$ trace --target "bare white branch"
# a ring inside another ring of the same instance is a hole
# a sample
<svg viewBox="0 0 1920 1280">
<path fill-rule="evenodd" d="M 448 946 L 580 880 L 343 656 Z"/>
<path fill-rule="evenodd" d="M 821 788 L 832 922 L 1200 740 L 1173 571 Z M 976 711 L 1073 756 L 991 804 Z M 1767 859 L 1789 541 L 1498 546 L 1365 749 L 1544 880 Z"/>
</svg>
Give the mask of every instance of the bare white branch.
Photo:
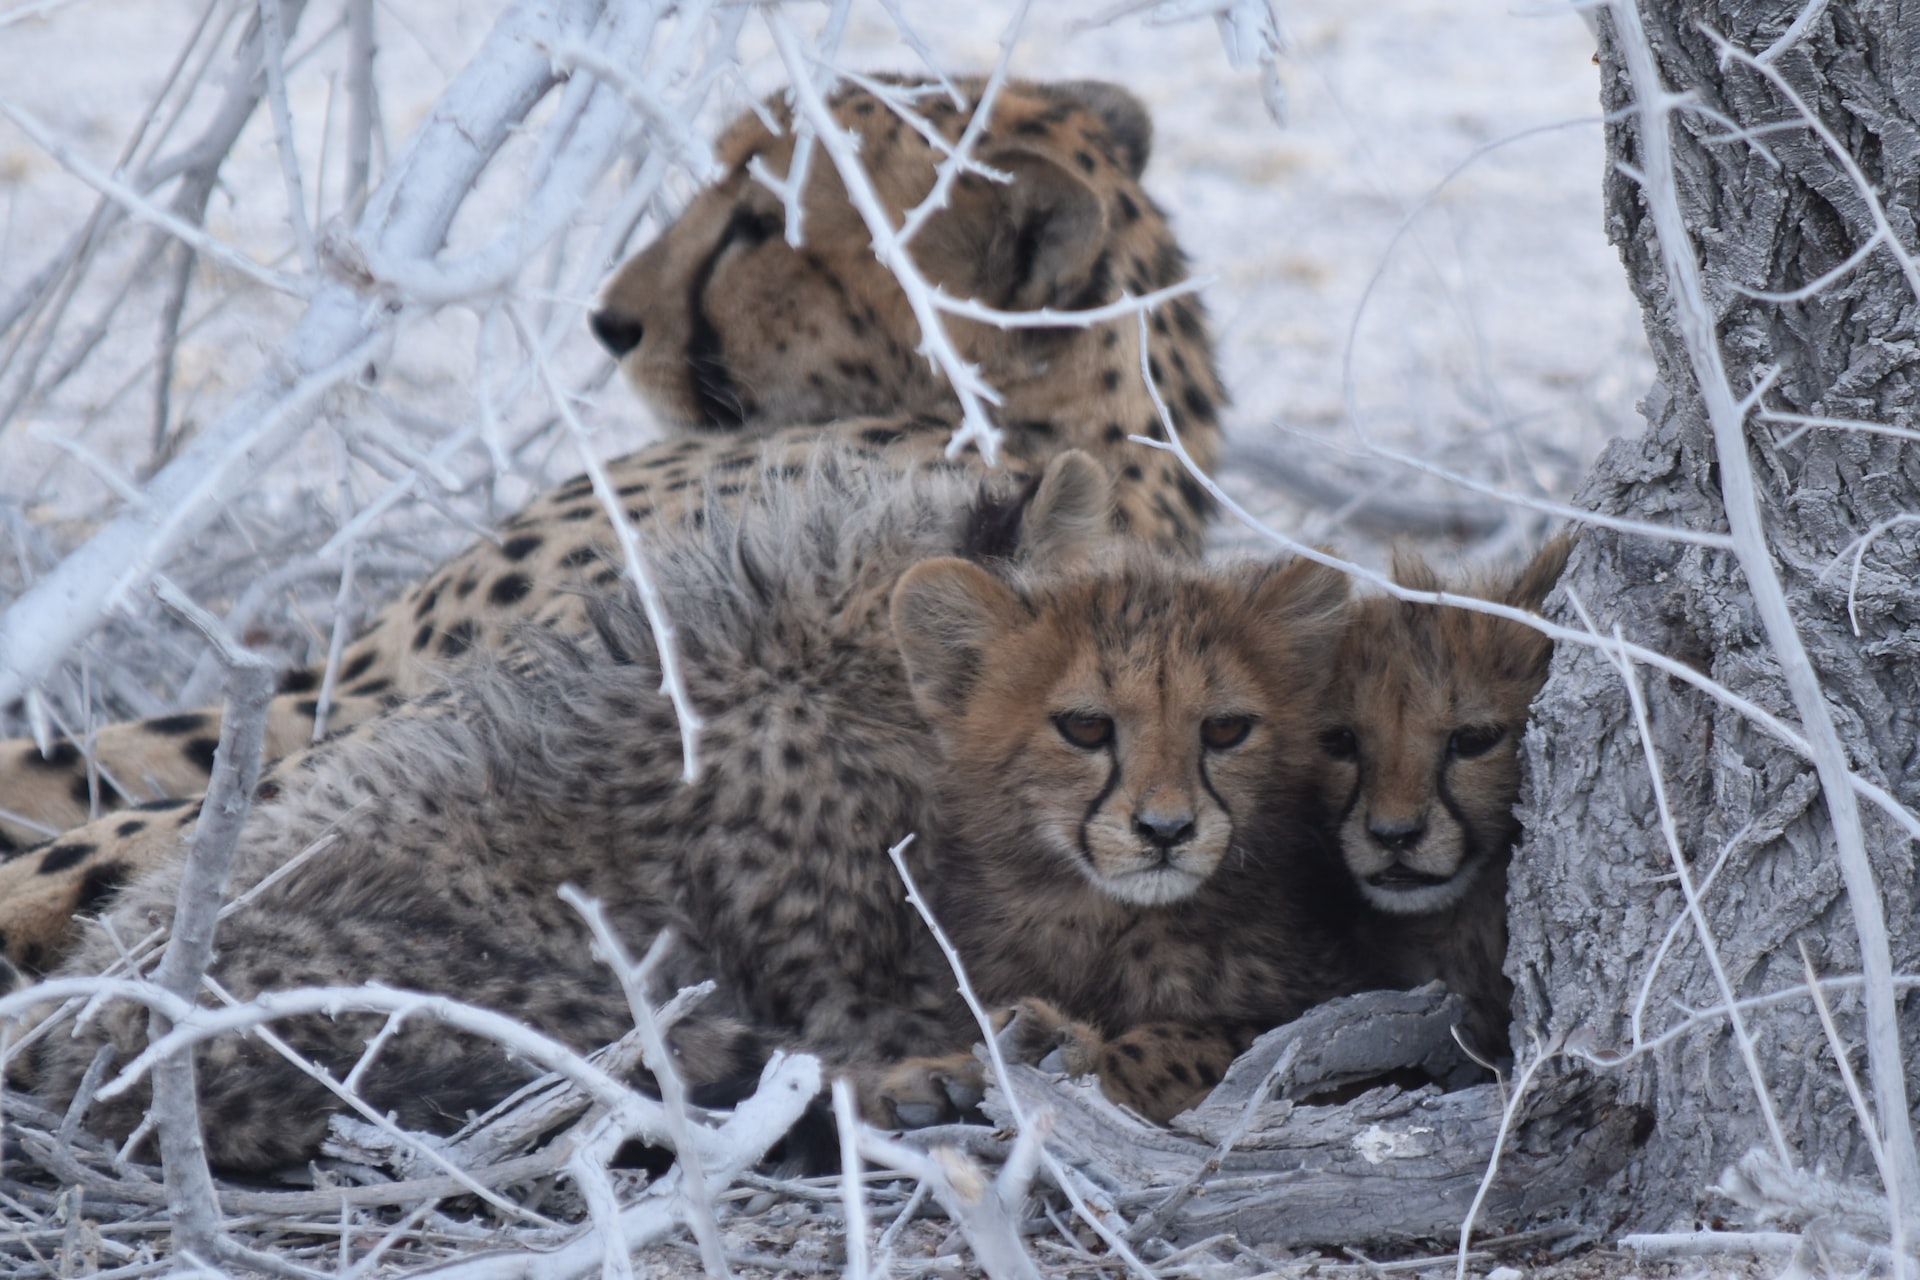
<svg viewBox="0 0 1920 1280">
<path fill-rule="evenodd" d="M 870 1269 L 868 1250 L 868 1215 L 860 1160 L 859 1143 L 861 1127 L 851 1085 L 842 1077 L 832 1081 L 831 1094 L 841 1154 L 841 1197 L 845 1220 L 845 1237 L 848 1263 L 846 1273 L 848 1280 L 868 1280 Z"/>
<path fill-rule="evenodd" d="M 0 115 L 4 115 L 51 157 L 85 183 L 111 198 L 133 217 L 159 229 L 211 259 L 271 289 L 297 297 L 307 297 L 312 289 L 308 283 L 260 265 L 255 261 L 157 205 L 124 182 L 100 170 L 55 135 L 51 129 L 24 108 L 0 98 Z"/>
<path fill-rule="evenodd" d="M 1829 0 L 1809 0 L 1794 21 L 1781 36 L 1755 58 L 1756 63 L 1771 64 L 1795 46 L 1812 26 L 1823 15 L 1829 4 Z"/>
<path fill-rule="evenodd" d="M 1879 1126 L 1863 1093 L 1830 1007 L 1822 990 L 1804 939 L 1797 942 L 1807 988 L 1850 1102 L 1860 1123 L 1875 1163 L 1884 1181 L 1888 1178 L 1887 1153 L 1878 1136 Z"/>
<path fill-rule="evenodd" d="M 1088 1199 L 1076 1174 L 1045 1150 L 1044 1143 L 1052 1121 L 1047 1112 L 1028 1112 L 1009 1075 L 991 1017 L 973 989 L 957 949 L 945 933 L 906 865 L 904 852 L 916 837 L 910 834 L 889 849 L 889 857 L 903 881 L 908 900 L 930 930 L 953 972 L 959 991 L 983 1037 L 984 1050 L 1015 1127 L 1023 1137 L 1033 1132 L 1036 1145 L 1030 1158 L 1040 1162 L 1080 1216 L 1128 1267 L 1145 1280 L 1156 1280 L 1151 1270 L 1140 1260 L 1122 1234 L 1088 1203 Z M 1010 1183 L 999 1191 L 1009 1198 L 1025 1195 L 1024 1185 L 1016 1187 Z M 1017 1162 L 1010 1161 L 1009 1168 L 1018 1168 Z"/>
<path fill-rule="evenodd" d="M 993 108 L 1006 80 L 1012 55 L 1026 22 L 1032 0 L 1021 0 L 1000 39 L 1000 52 L 982 90 L 971 117 L 947 160 L 938 167 L 934 185 L 927 196 L 906 215 L 898 234 L 901 244 L 910 243 L 933 215 L 948 206 L 952 185 L 963 172 L 973 167 L 972 154 L 979 139 L 990 125 Z"/>
<path fill-rule="evenodd" d="M 1702 29 L 1720 50 L 1723 63 L 1740 63 L 1758 72 L 1794 108 L 1795 120 L 1786 123 L 1786 128 L 1805 128 L 1813 133 L 1845 173 L 1869 212 L 1873 228 L 1868 240 L 1885 246 L 1900 268 L 1916 301 L 1920 303 L 1920 258 L 1900 240 L 1877 189 L 1862 172 L 1850 149 L 1841 142 L 1784 78 L 1770 58 L 1748 54 L 1708 27 Z M 1637 70 L 1634 77 L 1637 91 L 1642 97 L 1642 119 L 1652 112 L 1654 99 L 1646 96 L 1658 89 L 1657 83 L 1642 86 Z M 1802 19 L 1810 21 L 1819 15 L 1803 12 Z M 1617 0 L 1609 0 L 1613 8 L 1618 9 Z M 1635 66 L 1631 59 L 1627 60 L 1630 70 Z M 1679 214 L 1677 202 L 1673 213 Z"/>
<path fill-rule="evenodd" d="M 1380 572 L 1295 539 L 1251 514 L 1196 463 L 1182 442 L 1143 358 L 1142 371 L 1167 436 L 1165 442 L 1142 436 L 1129 437 L 1135 442 L 1171 452 L 1219 506 L 1264 540 L 1293 554 L 1338 570 L 1400 600 L 1439 605 L 1485 613 L 1527 625 L 1560 643 L 1609 648 L 1695 688 L 1734 711 L 1811 762 L 1815 757 L 1812 743 L 1800 730 L 1686 662 L 1636 644 L 1600 639 L 1590 630 L 1562 626 L 1530 612 L 1468 595 L 1410 590 Z M 1915 838 L 1920 840 L 1920 817 L 1879 784 L 1851 770 L 1844 776 L 1851 792 L 1866 799 Z"/>
<path fill-rule="evenodd" d="M 931 1187 L 934 1198 L 947 1210 L 973 1250 L 974 1258 L 990 1280 L 1040 1280 L 1040 1271 L 1021 1242 L 1017 1221 L 987 1175 L 972 1159 L 946 1146 L 924 1153 L 888 1138 L 862 1124 L 859 1129 L 859 1151 L 874 1162 L 897 1169 Z"/>
<path fill-rule="evenodd" d="M 1792 1164 L 1794 1157 L 1744 1015 L 1734 1006 L 1735 993 L 1704 911 L 1699 888 L 1695 885 L 1666 791 L 1664 769 L 1660 761 L 1637 672 L 1616 648 L 1612 656 L 1629 697 L 1634 723 L 1642 748 L 1659 824 L 1703 954 L 1730 1010 L 1729 1023 L 1778 1158 Z M 1612 638 L 1616 646 L 1623 644 L 1624 638 L 1616 628 Z"/>
<path fill-rule="evenodd" d="M 286 193 L 287 215 L 306 274 L 312 278 L 319 273 L 318 253 L 312 228 L 308 221 L 299 162 L 286 86 L 286 33 L 283 26 L 280 0 L 258 0 L 258 14 L 261 25 L 263 57 L 268 85 L 268 96 Z"/>
<path fill-rule="evenodd" d="M 1215 283 L 1210 276 L 1189 279 L 1137 297 L 1125 293 L 1115 302 L 1098 307 L 1072 311 L 1059 311 L 1049 308 L 1027 311 L 1008 311 L 987 306 L 975 300 L 952 299 L 937 287 L 932 290 L 935 305 L 942 312 L 1008 329 L 1032 328 L 1087 327 L 1130 316 L 1150 313 L 1169 300 L 1200 292 Z"/>
<path fill-rule="evenodd" d="M 227 673 L 229 692 L 208 792 L 188 846 L 173 915 L 171 939 L 152 981 L 178 999 L 191 1001 L 213 956 L 214 934 L 240 836 L 259 777 L 268 703 L 273 690 L 273 664 L 236 644 L 218 622 L 162 578 L 154 586 L 160 602 L 194 626 L 216 650 Z M 191 1053 L 183 1049 L 154 1063 L 151 1115 L 158 1132 L 177 1253 L 219 1258 L 225 1244 L 202 1136 Z M 150 1016 L 149 1039 L 162 1039 L 172 1028 L 165 1014 L 155 1009 Z"/>
<path fill-rule="evenodd" d="M 564 885 L 559 895 L 587 921 L 603 960 L 619 978 L 641 1042 L 644 1060 L 658 1087 L 668 1133 L 681 1164 L 690 1220 L 708 1275 L 725 1280 L 730 1275 L 685 1090 L 653 1010 L 646 986 L 648 977 L 675 942 L 670 932 L 656 937 L 644 960 L 636 966 L 613 930 L 599 901 L 584 897 L 573 885 Z"/>
<path fill-rule="evenodd" d="M 587 475 L 621 547 L 626 575 L 642 606 L 654 638 L 661 669 L 661 688 L 673 705 L 680 729 L 683 752 L 683 781 L 691 783 L 700 777 L 699 739 L 704 723 L 686 685 L 676 645 L 676 631 L 646 563 L 637 526 L 628 516 L 605 469 L 590 446 L 588 430 L 575 413 L 567 392 L 559 383 L 532 336 L 513 308 L 507 309 L 552 398 L 553 405 L 572 438 Z"/>
</svg>

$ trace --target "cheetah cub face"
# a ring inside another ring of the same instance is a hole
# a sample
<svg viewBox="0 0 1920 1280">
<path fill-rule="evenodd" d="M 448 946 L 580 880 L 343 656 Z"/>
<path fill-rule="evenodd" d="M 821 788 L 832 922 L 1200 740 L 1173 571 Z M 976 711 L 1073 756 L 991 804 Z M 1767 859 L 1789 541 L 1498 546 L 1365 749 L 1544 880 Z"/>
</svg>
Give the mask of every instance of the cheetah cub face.
<svg viewBox="0 0 1920 1280">
<path fill-rule="evenodd" d="M 1340 848 L 1347 867 L 1367 900 L 1381 911 L 1408 916 L 1443 911 L 1457 904 L 1486 871 L 1505 859 L 1518 829 L 1512 812 L 1519 793 L 1518 747 L 1534 699 L 1546 677 L 1553 647 L 1547 637 L 1521 623 L 1470 611 L 1378 597 L 1357 602 L 1336 665 L 1335 689 L 1343 721 L 1322 737 L 1329 793 L 1337 807 Z M 1572 543 L 1565 538 L 1551 541 L 1525 569 L 1510 578 L 1445 588 L 1536 612 L 1563 570 Z M 1446 585 L 1418 555 L 1402 550 L 1393 558 L 1394 581 L 1416 590 L 1439 591 Z"/>
<path fill-rule="evenodd" d="M 1045 806 L 1035 833 L 1049 854 L 1080 871 L 1099 890 L 1121 901 L 1144 907 L 1172 903 L 1193 894 L 1221 863 L 1232 842 L 1234 819 L 1221 794 L 1241 791 L 1261 705 L 1251 673 L 1229 658 L 1210 673 L 1193 669 L 1153 670 L 1144 664 L 1103 662 L 1094 654 L 1077 654 L 1031 705 L 1025 721 L 1043 717 L 1052 734 L 1035 725 L 1028 757 L 1047 793 L 1088 798 L 1084 806 Z"/>
<path fill-rule="evenodd" d="M 968 793 L 967 827 L 1005 827 L 982 841 L 1066 868 L 1109 899 L 1135 907 L 1162 907 L 1193 896 L 1245 842 L 1244 830 L 1276 772 L 1310 770 L 1319 707 L 1301 695 L 1305 650 L 1332 640 L 1344 606 L 1346 579 L 1311 563 L 1218 578 L 1176 576 L 1140 564 L 1075 580 L 1011 585 L 963 561 L 932 561 L 910 571 L 894 598 L 894 623 L 920 707 L 939 728 L 952 778 L 979 783 L 942 789 Z"/>
</svg>

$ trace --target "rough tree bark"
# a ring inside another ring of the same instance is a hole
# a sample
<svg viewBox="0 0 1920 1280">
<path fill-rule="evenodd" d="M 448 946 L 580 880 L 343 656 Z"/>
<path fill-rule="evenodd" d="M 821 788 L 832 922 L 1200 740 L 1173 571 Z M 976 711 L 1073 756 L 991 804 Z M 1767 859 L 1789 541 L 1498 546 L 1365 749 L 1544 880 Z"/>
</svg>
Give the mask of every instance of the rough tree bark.
<svg viewBox="0 0 1920 1280">
<path fill-rule="evenodd" d="M 1920 4 L 1912 0 L 1658 0 L 1641 10 L 1665 88 L 1693 99 L 1670 116 L 1677 188 L 1735 396 L 1773 378 L 1745 422 L 1774 564 L 1855 771 L 1920 810 L 1920 449 L 1907 437 L 1794 421 L 1793 414 L 1913 429 L 1920 414 L 1920 298 L 1911 264 L 1920 205 Z M 1639 1054 L 1633 1051 L 1724 1000 L 1699 934 L 1689 924 L 1625 683 L 1606 654 L 1563 643 L 1528 741 L 1527 835 L 1515 858 L 1510 961 L 1521 1046 L 1566 1035 L 1573 1049 L 1626 1059 L 1605 1070 L 1658 1118 L 1648 1142 L 1609 1193 L 1625 1220 L 1664 1227 L 1702 1207 L 1722 1170 L 1749 1150 L 1775 1146 L 1750 1073 L 1724 1015 Z M 1875 1166 L 1805 986 L 1802 947 L 1823 979 L 1860 974 L 1863 959 L 1814 766 L 1739 713 L 1684 682 L 1641 666 L 1654 743 L 1689 874 L 1697 885 L 1725 858 L 1702 898 L 1714 943 L 1737 997 L 1796 992 L 1746 1014 L 1760 1069 L 1797 1167 L 1875 1180 Z M 1712 531 L 1729 528 L 1714 441 L 1637 171 L 1650 163 L 1617 28 L 1602 15 L 1602 97 L 1608 125 L 1607 223 L 1642 305 L 1658 369 L 1643 436 L 1614 444 L 1586 480 L 1581 503 L 1602 512 Z M 1576 596 L 1598 627 L 1677 658 L 1790 724 L 1802 723 L 1740 566 L 1728 551 L 1590 529 L 1564 578 L 1558 620 L 1577 627 Z M 1913 840 L 1879 808 L 1860 807 L 1898 974 L 1920 972 Z M 1763 60 L 1854 160 L 1874 194 L 1866 194 L 1777 83 L 1715 42 L 1762 56 L 1811 8 L 1797 39 Z M 1830 995 L 1852 1067 L 1866 1085 L 1865 1021 L 1857 984 Z M 1902 1060 L 1920 1062 L 1920 1022 L 1904 989 L 1898 1004 Z M 1881 240 L 1850 269 L 1822 281 L 1876 237 L 1875 199 L 1908 265 Z M 1856 540 L 1872 533 L 1850 602 Z"/>
</svg>

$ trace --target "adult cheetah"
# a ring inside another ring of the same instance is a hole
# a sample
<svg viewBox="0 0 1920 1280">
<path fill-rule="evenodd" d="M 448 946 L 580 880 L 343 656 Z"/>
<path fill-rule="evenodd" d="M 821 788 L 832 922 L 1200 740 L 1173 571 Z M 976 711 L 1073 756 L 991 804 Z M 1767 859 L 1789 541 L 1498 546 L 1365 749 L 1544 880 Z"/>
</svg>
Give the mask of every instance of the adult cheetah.
<svg viewBox="0 0 1920 1280">
<path fill-rule="evenodd" d="M 895 473 L 980 469 L 978 458 L 944 456 L 959 415 L 951 390 L 916 352 L 920 337 L 896 280 L 875 260 L 869 236 L 824 160 L 808 172 L 804 244 L 786 243 L 783 205 L 749 171 L 786 172 L 793 153 L 790 109 L 778 98 L 733 124 L 716 149 L 725 174 L 608 284 L 592 327 L 660 418 L 697 434 L 647 447 L 605 467 L 624 517 L 648 540 L 799 466 L 828 438 Z M 1162 212 L 1139 185 L 1152 143 L 1150 119 L 1137 101 L 1113 84 L 1012 82 L 1003 88 L 974 154 L 1011 182 L 965 176 L 911 247 L 922 274 L 952 297 L 974 297 L 1008 310 L 1085 308 L 1180 283 L 1187 266 Z M 145 836 L 180 821 L 181 813 L 129 813 L 115 824 L 29 848 L 30 842 L 87 820 L 92 802 L 163 806 L 202 791 L 220 726 L 217 709 L 100 729 L 89 761 L 73 742 L 0 744 L 0 816 L 0 840 L 0 947 L 24 971 L 44 971 L 71 941 L 70 916 L 97 903 L 143 865 Z M 558 486 L 389 606 L 344 653 L 328 728 L 336 733 L 434 685 L 444 664 L 470 650 L 499 651 L 526 627 L 582 635 L 592 601 L 620 587 L 619 552 L 603 505 L 584 476 Z M 1195 551 L 1209 510 L 1204 494 L 1168 455 L 1127 439 L 1164 430 L 1142 378 L 1139 324 L 1129 317 L 1091 326 L 1006 329 L 953 320 L 955 344 L 1003 398 L 996 411 L 1009 474 L 1029 478 L 1063 449 L 1084 449 L 1111 475 L 1116 528 L 1168 549 Z M 1202 305 L 1183 295 L 1153 312 L 1145 356 L 1190 451 L 1205 466 L 1217 455 L 1221 393 Z M 929 193 L 942 152 L 868 89 L 845 86 L 831 100 L 836 117 L 855 134 L 883 201 L 896 216 Z M 320 671 L 290 672 L 269 711 L 268 755 L 282 757 L 312 739 Z M 910 86 L 934 134 L 951 147 L 971 119 L 981 83 L 963 80 L 959 106 L 935 86 Z"/>
</svg>

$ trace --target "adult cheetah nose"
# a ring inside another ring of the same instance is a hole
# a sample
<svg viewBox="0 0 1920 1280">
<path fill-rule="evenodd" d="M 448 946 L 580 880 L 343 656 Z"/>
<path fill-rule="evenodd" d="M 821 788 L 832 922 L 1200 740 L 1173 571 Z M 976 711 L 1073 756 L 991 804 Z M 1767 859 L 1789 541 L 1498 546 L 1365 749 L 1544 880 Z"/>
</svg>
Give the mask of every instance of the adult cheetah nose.
<svg viewBox="0 0 1920 1280">
<path fill-rule="evenodd" d="M 608 309 L 593 312 L 589 322 L 591 330 L 603 346 L 617 359 L 624 357 L 641 343 L 644 335 L 644 327 L 640 321 Z"/>
<path fill-rule="evenodd" d="M 1378 819 L 1369 821 L 1368 830 L 1373 839 L 1384 848 L 1397 853 L 1410 850 L 1424 835 L 1426 828 L 1424 821 L 1419 818 L 1405 819 Z"/>
<path fill-rule="evenodd" d="M 1170 810 L 1148 809 L 1137 814 L 1134 823 L 1136 834 L 1163 850 L 1170 850 L 1191 838 L 1195 832 L 1194 816 L 1190 810 Z"/>
</svg>

